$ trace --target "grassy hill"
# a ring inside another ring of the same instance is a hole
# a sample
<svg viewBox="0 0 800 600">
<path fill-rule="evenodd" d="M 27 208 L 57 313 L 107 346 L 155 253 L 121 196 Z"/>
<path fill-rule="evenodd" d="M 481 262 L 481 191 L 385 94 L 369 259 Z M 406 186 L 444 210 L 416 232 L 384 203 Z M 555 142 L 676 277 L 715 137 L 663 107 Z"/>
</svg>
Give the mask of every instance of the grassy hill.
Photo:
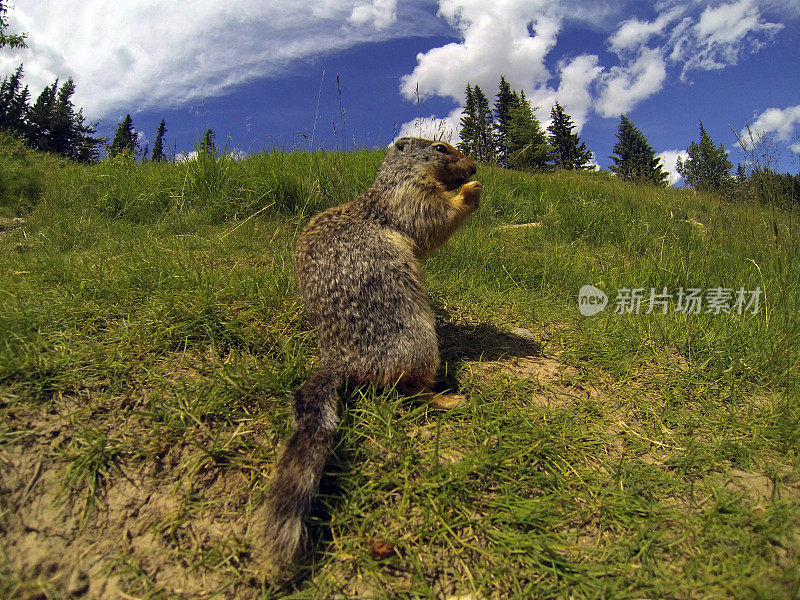
<svg viewBox="0 0 800 600">
<path fill-rule="evenodd" d="M 470 397 L 467 406 L 449 413 L 435 412 L 391 390 L 357 389 L 346 399 L 341 432 L 312 524 L 314 556 L 294 584 L 280 589 L 254 579 L 246 558 L 259 537 L 248 517 L 263 497 L 279 444 L 290 428 L 292 393 L 316 366 L 315 342 L 296 292 L 289 255 L 296 235 L 311 213 L 354 197 L 371 183 L 382 157 L 381 152 L 261 154 L 239 160 L 205 155 L 187 163 L 138 164 L 118 159 L 87 167 L 39 155 L 2 135 L 0 152 L 0 597 L 19 598 L 631 598 L 798 598 L 800 593 L 800 244 L 797 215 L 684 190 L 636 187 L 596 173 L 521 174 L 487 167 L 477 173 L 486 190 L 479 210 L 425 268 L 438 322 L 444 363 L 441 380 Z M 762 290 L 757 311 L 686 314 L 672 301 L 648 311 L 651 292 L 677 294 L 678 289 L 729 290 Z M 589 283 L 607 293 L 606 311 L 587 318 L 578 312 L 578 290 Z M 639 313 L 615 313 L 624 289 L 644 290 Z"/>
</svg>

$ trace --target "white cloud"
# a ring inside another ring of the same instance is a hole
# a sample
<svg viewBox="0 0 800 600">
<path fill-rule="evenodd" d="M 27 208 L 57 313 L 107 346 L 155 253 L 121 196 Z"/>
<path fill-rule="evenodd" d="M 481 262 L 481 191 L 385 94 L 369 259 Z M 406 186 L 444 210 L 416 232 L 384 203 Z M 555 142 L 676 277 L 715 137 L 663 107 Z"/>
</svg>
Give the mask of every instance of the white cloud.
<svg viewBox="0 0 800 600">
<path fill-rule="evenodd" d="M 699 20 L 690 27 L 683 27 L 673 40 L 675 47 L 673 57 L 686 60 L 683 67 L 682 78 L 691 70 L 709 70 L 720 69 L 736 64 L 743 54 L 758 50 L 781 29 L 783 25 L 763 21 L 758 7 L 753 0 L 740 0 L 731 3 L 705 7 Z"/>
<path fill-rule="evenodd" d="M 662 90 L 670 67 L 680 68 L 682 78 L 691 70 L 721 68 L 735 64 L 741 55 L 759 48 L 782 27 L 765 21 L 755 0 L 729 0 L 723 3 L 662 1 L 655 4 L 656 18 L 650 21 L 634 17 L 623 20 L 608 39 L 609 48 L 621 59 L 618 65 L 603 66 L 595 54 L 588 53 L 560 60 L 555 78 L 545 62 L 555 47 L 560 30 L 565 23 L 603 21 L 602 27 L 614 22 L 608 18 L 642 9 L 641 4 L 623 0 L 612 9 L 610 3 L 558 0 L 439 0 L 439 14 L 459 33 L 461 41 L 444 45 L 419 54 L 413 71 L 401 79 L 401 92 L 407 100 L 435 95 L 463 104 L 466 83 L 479 84 L 491 101 L 496 93 L 499 75 L 504 75 L 514 88 L 525 92 L 541 121 L 546 124 L 552 104 L 558 99 L 581 129 L 592 110 L 605 117 L 614 117 L 634 109 L 638 104 Z"/>
<path fill-rule="evenodd" d="M 9 13 L 12 31 L 27 31 L 28 50 L 5 49 L 0 57 L 0 71 L 9 72 L 23 61 L 26 81 L 34 94 L 57 78 L 73 77 L 78 87 L 74 100 L 90 119 L 110 117 L 154 106 L 175 106 L 224 93 L 233 86 L 255 78 L 280 75 L 299 60 L 343 49 L 360 43 L 441 32 L 447 23 L 461 40 L 418 54 L 416 66 L 401 81 L 401 94 L 407 99 L 437 95 L 462 104 L 466 82 L 480 85 L 492 102 L 502 73 L 515 89 L 525 91 L 546 126 L 551 105 L 558 99 L 580 129 L 593 111 L 614 118 L 661 90 L 669 68 L 682 69 L 682 76 L 691 70 L 717 68 L 734 64 L 742 54 L 759 48 L 782 27 L 766 21 L 762 14 L 800 16 L 796 0 L 721 0 L 709 1 L 661 0 L 653 5 L 657 15 L 651 22 L 630 16 L 644 11 L 641 0 L 438 0 L 438 20 L 430 15 L 434 0 L 284 0 L 280 2 L 233 0 L 221 4 L 212 0 L 179 1 L 87 0 L 67 2 L 60 0 L 25 0 Z M 621 58 L 617 66 L 603 65 L 593 53 L 552 57 L 563 25 L 576 23 L 594 30 L 610 32 L 609 48 Z M 444 120 L 457 131 L 459 119 L 450 114 Z"/>
<path fill-rule="evenodd" d="M 568 114 L 572 117 L 579 133 L 586 121 L 593 102 L 590 90 L 591 86 L 601 74 L 603 69 L 598 63 L 598 57 L 594 55 L 582 55 L 563 65 L 560 71 L 561 81 L 555 97 Z M 547 104 L 551 106 L 554 102 Z"/>
<path fill-rule="evenodd" d="M 729 44 L 741 41 L 748 32 L 768 29 L 773 26 L 761 22 L 758 9 L 752 0 L 739 0 L 738 2 L 705 8 L 695 28 L 695 32 L 700 43 L 704 45 L 723 44 Z"/>
<path fill-rule="evenodd" d="M 622 22 L 609 40 L 609 49 L 621 56 L 641 48 L 658 38 L 653 45 L 674 63 L 681 66 L 681 78 L 685 80 L 687 73 L 693 70 L 722 69 L 736 64 L 742 55 L 760 50 L 784 25 L 764 21 L 758 4 L 771 4 L 774 12 L 781 5 L 785 5 L 787 0 L 748 0 L 735 0 L 727 3 L 687 2 L 672 0 L 665 0 L 654 5 L 659 14 L 654 21 L 644 21 L 634 17 Z"/>
<path fill-rule="evenodd" d="M 438 14 L 460 33 L 463 41 L 442 46 L 418 55 L 416 68 L 401 80 L 401 92 L 407 100 L 434 95 L 450 98 L 459 104 L 463 103 L 466 84 L 479 85 L 492 102 L 498 88 L 499 75 L 504 75 L 514 89 L 525 92 L 543 126 L 547 126 L 552 106 L 557 99 L 572 117 L 579 132 L 585 122 L 592 107 L 591 87 L 603 70 L 596 55 L 585 54 L 560 61 L 558 67 L 560 83 L 557 89 L 551 87 L 552 74 L 545 65 L 545 58 L 555 45 L 565 11 L 565 4 L 542 0 L 441 0 Z M 569 18 L 586 22 L 609 14 L 606 2 L 585 2 L 574 8 Z M 447 119 L 458 131 L 458 121 L 451 116 Z M 413 127 L 413 122 L 403 126 Z"/>
<path fill-rule="evenodd" d="M 448 44 L 418 55 L 416 68 L 401 80 L 401 92 L 406 99 L 414 99 L 418 90 L 422 97 L 433 95 L 451 98 L 457 102 L 463 102 L 466 83 L 478 84 L 488 95 L 496 92 L 499 74 L 504 74 L 515 89 L 532 90 L 547 83 L 550 75 L 544 64 L 544 58 L 554 46 L 561 21 L 553 9 L 553 2 L 538 0 L 441 0 L 438 14 L 447 20 L 462 36 L 463 42 Z"/>
<path fill-rule="evenodd" d="M 427 139 L 431 139 L 442 140 L 454 145 L 459 142 L 460 120 L 462 116 L 460 107 L 452 111 L 446 118 L 440 118 L 435 116 L 425 117 L 420 117 L 402 125 L 398 137 L 421 137 Z"/>
<path fill-rule="evenodd" d="M 656 155 L 656 158 L 661 160 L 663 166 L 663 170 L 668 173 L 669 186 L 674 186 L 684 178 L 677 172 L 677 161 L 679 157 L 684 161 L 689 157 L 687 150 L 666 150 Z"/>
<path fill-rule="evenodd" d="M 544 85 L 532 89 L 528 88 L 523 90 L 543 128 L 547 127 L 551 121 L 551 110 L 557 100 L 572 118 L 578 134 L 582 130 L 593 104 L 592 89 L 595 82 L 603 70 L 598 64 L 598 57 L 594 55 L 581 55 L 569 60 L 561 61 L 558 66 L 560 83 L 556 90 Z"/>
<path fill-rule="evenodd" d="M 775 137 L 780 141 L 787 142 L 791 139 L 800 122 L 800 105 L 783 109 L 775 108 L 771 108 L 762 112 L 750 126 L 750 130 L 754 133 L 759 132 L 766 134 L 775 133 Z M 744 138 L 748 130 L 744 129 L 739 136 Z"/>
<path fill-rule="evenodd" d="M 198 152 L 195 150 L 188 152 L 180 152 L 175 155 L 175 161 L 179 163 L 187 162 L 189 161 L 193 161 L 197 159 Z"/>
<path fill-rule="evenodd" d="M 680 6 L 669 10 L 659 15 L 655 21 L 650 22 L 632 18 L 623 22 L 609 40 L 610 45 L 612 50 L 616 52 L 633 49 L 649 41 L 653 36 L 662 35 L 666 27 L 681 15 L 685 11 Z"/>
<path fill-rule="evenodd" d="M 25 79 L 34 94 L 57 78 L 74 77 L 77 88 L 74 100 L 91 119 L 154 106 L 175 106 L 190 101 L 217 95 L 237 84 L 256 78 L 279 74 L 297 60 L 361 43 L 409 35 L 409 26 L 415 36 L 440 29 L 427 12 L 424 0 L 406 2 L 402 28 L 395 20 L 395 0 L 283 0 L 279 2 L 259 2 L 255 0 L 230 0 L 222 4 L 212 0 L 147 2 L 92 0 L 65 2 L 61 0 L 39 0 L 19 4 L 10 14 L 12 29 L 27 32 L 28 50 L 5 50 L 0 57 L 0 71 L 9 72 L 21 62 L 25 64 Z"/>
<path fill-rule="evenodd" d="M 396 8 L 397 0 L 372 0 L 372 2 L 359 4 L 354 7 L 348 19 L 349 22 L 358 25 L 364 25 L 371 22 L 376 29 L 384 29 L 393 23 L 397 20 Z"/>
<path fill-rule="evenodd" d="M 601 90 L 596 106 L 597 113 L 605 117 L 613 117 L 628 112 L 641 101 L 653 95 L 660 90 L 666 78 L 666 65 L 660 50 L 645 47 L 641 49 L 638 57 L 626 66 L 615 66 L 602 76 Z"/>
</svg>

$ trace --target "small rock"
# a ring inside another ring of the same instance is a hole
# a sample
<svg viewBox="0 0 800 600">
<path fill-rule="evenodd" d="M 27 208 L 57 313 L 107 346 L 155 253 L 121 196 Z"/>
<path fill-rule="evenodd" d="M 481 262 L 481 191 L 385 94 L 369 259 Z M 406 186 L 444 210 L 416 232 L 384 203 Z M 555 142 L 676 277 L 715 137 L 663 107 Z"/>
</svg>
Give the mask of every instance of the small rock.
<svg viewBox="0 0 800 600">
<path fill-rule="evenodd" d="M 522 339 L 533 342 L 538 341 L 534 333 L 528 329 L 519 327 L 517 327 L 510 330 L 511 334 Z"/>
</svg>

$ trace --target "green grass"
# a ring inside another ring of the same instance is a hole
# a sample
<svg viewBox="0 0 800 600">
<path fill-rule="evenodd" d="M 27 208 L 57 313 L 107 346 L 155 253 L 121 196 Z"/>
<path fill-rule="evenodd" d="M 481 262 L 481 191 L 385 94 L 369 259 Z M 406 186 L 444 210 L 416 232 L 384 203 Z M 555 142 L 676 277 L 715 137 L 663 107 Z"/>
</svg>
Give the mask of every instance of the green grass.
<svg viewBox="0 0 800 600">
<path fill-rule="evenodd" d="M 238 160 L 212 155 L 178 164 L 136 164 L 118 159 L 87 168 L 31 153 L 4 136 L 0 141 L 1 182 L 0 311 L 0 597 L 67 598 L 89 580 L 91 594 L 143 598 L 439 598 L 470 594 L 477 598 L 800 598 L 800 404 L 798 400 L 800 285 L 797 215 L 687 191 L 630 186 L 604 174 L 560 173 L 531 176 L 483 167 L 477 176 L 486 188 L 480 209 L 425 267 L 440 330 L 447 379 L 471 399 L 463 409 L 437 413 L 389 390 L 357 389 L 344 401 L 343 424 L 311 524 L 314 554 L 295 582 L 282 588 L 252 579 L 247 555 L 259 536 L 248 528 L 249 516 L 262 499 L 279 443 L 290 430 L 292 394 L 316 365 L 315 342 L 297 296 L 290 258 L 295 236 L 312 213 L 358 195 L 372 180 L 382 157 L 380 152 L 261 154 Z M 614 314 L 618 288 L 763 288 L 765 301 L 757 315 Z M 611 306 L 589 319 L 577 313 L 577 290 L 590 283 L 607 292 Z M 388 557 L 374 558 L 370 552 L 377 539 L 392 547 Z M 531 330 L 535 342 L 509 335 L 514 326 Z M 535 221 L 539 227 L 500 228 Z"/>
</svg>

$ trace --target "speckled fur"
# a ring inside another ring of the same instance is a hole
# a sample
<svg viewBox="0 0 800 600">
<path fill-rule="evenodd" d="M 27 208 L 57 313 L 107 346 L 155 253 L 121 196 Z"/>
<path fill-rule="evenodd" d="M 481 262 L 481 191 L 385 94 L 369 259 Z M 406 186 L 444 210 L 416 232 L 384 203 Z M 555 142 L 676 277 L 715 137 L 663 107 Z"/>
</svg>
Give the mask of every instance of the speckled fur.
<svg viewBox="0 0 800 600">
<path fill-rule="evenodd" d="M 261 559 L 272 570 L 286 567 L 299 557 L 304 520 L 317 489 L 320 474 L 332 446 L 337 423 L 338 390 L 346 383 L 398 384 L 407 393 L 428 392 L 440 363 L 433 317 L 420 263 L 447 239 L 469 213 L 476 209 L 482 188 L 480 183 L 468 180 L 477 170 L 473 161 L 448 144 L 413 138 L 401 138 L 391 147 L 371 188 L 353 201 L 327 210 L 313 217 L 299 236 L 294 255 L 296 277 L 306 312 L 317 333 L 321 367 L 295 395 L 295 428 L 277 464 L 269 497 L 265 506 L 266 537 Z"/>
</svg>

